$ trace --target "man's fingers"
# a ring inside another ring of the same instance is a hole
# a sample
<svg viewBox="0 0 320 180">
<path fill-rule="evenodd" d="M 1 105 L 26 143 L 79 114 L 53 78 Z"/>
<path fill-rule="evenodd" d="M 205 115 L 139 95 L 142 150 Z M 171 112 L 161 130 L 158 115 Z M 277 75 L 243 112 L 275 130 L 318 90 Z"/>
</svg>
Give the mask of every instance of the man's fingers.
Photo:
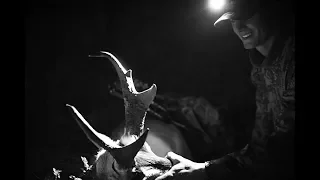
<svg viewBox="0 0 320 180">
<path fill-rule="evenodd" d="M 174 165 L 178 164 L 179 163 L 185 159 L 185 158 L 179 155 L 174 153 L 175 152 L 168 152 L 166 156 L 166 158 L 170 160 L 173 164 Z"/>
</svg>

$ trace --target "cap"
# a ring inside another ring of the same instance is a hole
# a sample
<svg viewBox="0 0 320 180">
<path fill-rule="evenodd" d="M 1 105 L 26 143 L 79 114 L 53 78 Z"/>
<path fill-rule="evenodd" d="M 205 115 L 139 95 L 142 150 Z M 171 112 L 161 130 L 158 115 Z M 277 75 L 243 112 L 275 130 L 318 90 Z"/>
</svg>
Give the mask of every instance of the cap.
<svg viewBox="0 0 320 180">
<path fill-rule="evenodd" d="M 231 20 L 229 19 L 238 20 L 244 20 L 248 19 L 254 15 L 255 13 L 259 11 L 263 4 L 263 0 L 230 0 L 228 4 L 227 5 L 225 12 L 222 16 L 215 21 L 214 26 L 218 27 L 226 20 Z M 269 0 L 264 0 L 267 1 Z"/>
</svg>

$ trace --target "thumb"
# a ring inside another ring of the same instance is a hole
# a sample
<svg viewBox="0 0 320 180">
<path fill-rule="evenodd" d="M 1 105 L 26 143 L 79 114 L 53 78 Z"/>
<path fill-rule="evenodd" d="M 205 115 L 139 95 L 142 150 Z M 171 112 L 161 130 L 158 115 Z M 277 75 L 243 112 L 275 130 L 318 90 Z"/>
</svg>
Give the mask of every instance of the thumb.
<svg viewBox="0 0 320 180">
<path fill-rule="evenodd" d="M 168 152 L 166 156 L 166 158 L 170 160 L 171 161 L 173 165 L 175 165 L 181 162 L 184 158 L 181 156 L 173 152 Z"/>
</svg>

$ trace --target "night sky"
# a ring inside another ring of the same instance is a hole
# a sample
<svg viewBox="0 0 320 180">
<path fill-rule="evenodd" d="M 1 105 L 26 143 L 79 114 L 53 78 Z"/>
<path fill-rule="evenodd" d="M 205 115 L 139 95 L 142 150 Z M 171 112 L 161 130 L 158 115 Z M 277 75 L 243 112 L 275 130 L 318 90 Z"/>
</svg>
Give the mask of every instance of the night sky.
<svg viewBox="0 0 320 180">
<path fill-rule="evenodd" d="M 117 80 L 116 73 L 108 60 L 99 58 L 88 58 L 89 54 L 96 54 L 101 50 L 110 52 L 117 56 L 127 67 L 133 70 L 133 76 L 149 84 L 155 83 L 158 88 L 158 94 L 172 92 L 187 96 L 202 96 L 215 105 L 227 104 L 232 115 L 245 123 L 247 115 L 252 112 L 253 100 L 253 88 L 249 78 L 251 66 L 247 54 L 240 41 L 228 26 L 222 29 L 216 29 L 213 24 L 220 14 L 210 13 L 206 8 L 206 0 L 162 1 L 148 1 L 144 0 L 132 1 L 86 1 L 59 1 L 27 2 L 25 20 L 26 55 L 25 74 L 25 112 L 27 173 L 40 173 L 53 167 L 60 158 L 77 150 L 83 148 L 82 152 L 92 149 L 91 145 L 66 108 L 65 103 L 73 104 L 92 124 L 99 131 L 108 134 L 113 127 L 120 121 L 124 114 L 122 101 L 108 94 L 108 85 Z"/>
</svg>

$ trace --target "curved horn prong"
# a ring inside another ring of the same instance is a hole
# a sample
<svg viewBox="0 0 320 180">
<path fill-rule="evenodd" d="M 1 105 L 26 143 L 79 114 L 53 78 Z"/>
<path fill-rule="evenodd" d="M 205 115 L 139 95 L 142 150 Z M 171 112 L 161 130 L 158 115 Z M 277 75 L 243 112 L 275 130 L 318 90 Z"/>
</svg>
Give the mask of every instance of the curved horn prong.
<svg viewBox="0 0 320 180">
<path fill-rule="evenodd" d="M 70 110 L 71 111 L 74 118 L 78 124 L 84 132 L 89 140 L 99 148 L 99 149 L 102 148 L 108 151 L 115 159 L 118 163 L 124 166 L 129 166 L 133 163 L 134 158 L 138 152 L 144 144 L 146 140 L 149 130 L 147 127 L 146 131 L 137 140 L 130 144 L 126 146 L 122 147 L 120 146 L 115 142 L 107 136 L 104 135 L 94 130 L 90 125 L 78 111 L 74 106 L 67 104 L 66 105 Z"/>
<path fill-rule="evenodd" d="M 129 167 L 131 167 L 132 164 L 136 155 L 145 143 L 149 131 L 148 127 L 146 130 L 137 140 L 130 144 L 120 149 L 112 150 L 112 154 L 119 164 Z"/>
<path fill-rule="evenodd" d="M 103 148 L 110 152 L 111 151 L 116 148 L 120 148 L 120 146 L 115 142 L 107 136 L 104 135 L 94 130 L 90 125 L 75 107 L 71 105 L 67 104 L 65 105 L 68 107 L 72 114 L 74 118 L 78 124 L 84 132 L 89 140 L 97 147 L 100 149 L 101 148 Z"/>
</svg>

